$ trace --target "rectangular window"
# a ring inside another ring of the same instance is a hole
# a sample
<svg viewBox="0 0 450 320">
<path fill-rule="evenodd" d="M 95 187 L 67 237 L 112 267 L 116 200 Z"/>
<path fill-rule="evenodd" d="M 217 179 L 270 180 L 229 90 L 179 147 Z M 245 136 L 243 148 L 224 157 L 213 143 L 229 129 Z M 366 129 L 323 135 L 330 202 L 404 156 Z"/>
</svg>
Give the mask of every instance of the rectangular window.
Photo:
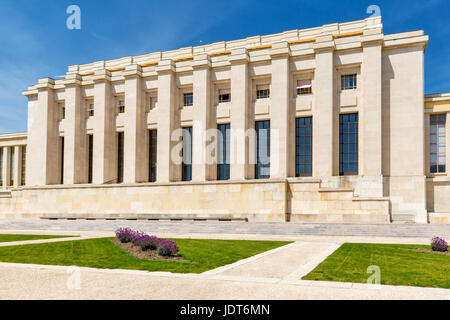
<svg viewBox="0 0 450 320">
<path fill-rule="evenodd" d="M 256 98 L 258 99 L 262 99 L 269 98 L 270 96 L 270 85 L 257 85 L 256 90 Z"/>
<path fill-rule="evenodd" d="M 65 104 L 61 102 L 59 103 L 58 103 L 59 119 L 61 120 L 65 119 Z"/>
<path fill-rule="evenodd" d="M 3 147 L 0 147 L 0 189 L 3 184 Z"/>
<path fill-rule="evenodd" d="M 270 176 L 270 121 L 266 120 L 267 121 L 258 121 L 255 123 L 256 135 L 256 156 L 255 177 L 256 179 L 269 178 Z"/>
<path fill-rule="evenodd" d="M 430 115 L 430 173 L 446 173 L 446 136 L 445 132 L 446 120 L 446 114 L 440 114 L 436 115 Z"/>
<path fill-rule="evenodd" d="M 117 183 L 122 183 L 123 181 L 123 172 L 124 152 L 124 133 L 122 132 L 118 132 L 117 137 L 118 146 L 117 147 L 118 156 L 117 159 L 118 159 L 117 166 Z"/>
<path fill-rule="evenodd" d="M 312 175 L 312 117 L 307 117 L 305 118 L 297 118 L 296 121 L 296 176 L 308 176 Z"/>
<path fill-rule="evenodd" d="M 182 180 L 185 181 L 191 181 L 192 179 L 192 127 L 184 127 L 183 130 L 182 154 Z"/>
<path fill-rule="evenodd" d="M 15 147 L 10 147 L 10 180 L 10 184 L 8 185 L 13 186 L 14 184 L 14 161 L 15 151 Z"/>
<path fill-rule="evenodd" d="M 125 113 L 125 104 L 124 100 L 119 100 L 118 105 L 118 113 Z"/>
<path fill-rule="evenodd" d="M 88 136 L 88 183 L 91 184 L 93 180 L 93 135 L 91 134 L 89 135 Z"/>
<path fill-rule="evenodd" d="M 21 186 L 25 186 L 26 182 L 26 146 L 22 146 L 21 149 L 22 156 L 21 167 Z"/>
<path fill-rule="evenodd" d="M 149 101 L 149 106 L 148 110 L 152 110 L 156 108 L 156 103 L 157 105 L 158 100 L 157 96 L 150 96 Z"/>
<path fill-rule="evenodd" d="M 339 138 L 340 144 L 340 148 L 339 167 L 340 175 L 358 175 L 358 113 L 352 114 L 344 114 L 340 115 L 340 134 Z"/>
<path fill-rule="evenodd" d="M 64 141 L 64 137 L 60 137 L 60 184 L 64 184 Z"/>
<path fill-rule="evenodd" d="M 184 93 L 183 96 L 183 105 L 186 106 L 193 106 L 193 93 Z"/>
<path fill-rule="evenodd" d="M 230 180 L 230 124 L 221 124 L 217 126 L 221 136 L 218 137 L 218 155 L 217 176 L 218 180 Z"/>
<path fill-rule="evenodd" d="M 349 90 L 356 89 L 357 87 L 357 74 L 351 74 L 347 75 L 342 75 L 341 78 L 341 90 Z"/>
<path fill-rule="evenodd" d="M 94 102 L 88 102 L 87 104 L 87 108 L 88 116 L 90 117 L 94 116 Z"/>
<path fill-rule="evenodd" d="M 219 92 L 219 103 L 223 103 L 230 102 L 231 100 L 231 90 L 229 89 L 220 89 Z"/>
<path fill-rule="evenodd" d="M 157 130 L 149 130 L 149 182 L 156 182 L 157 164 Z"/>
<path fill-rule="evenodd" d="M 310 80 L 298 80 L 297 83 L 297 95 L 305 95 L 312 94 L 312 81 Z"/>
</svg>

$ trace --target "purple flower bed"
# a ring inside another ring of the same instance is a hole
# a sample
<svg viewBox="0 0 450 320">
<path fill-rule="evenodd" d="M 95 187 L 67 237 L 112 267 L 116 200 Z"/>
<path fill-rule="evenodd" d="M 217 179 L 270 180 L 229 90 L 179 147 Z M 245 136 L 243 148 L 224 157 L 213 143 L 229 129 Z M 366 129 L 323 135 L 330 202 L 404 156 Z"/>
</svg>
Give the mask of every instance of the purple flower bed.
<svg viewBox="0 0 450 320">
<path fill-rule="evenodd" d="M 133 230 L 130 228 L 119 228 L 115 233 L 117 238 L 123 243 L 127 243 L 131 242 L 133 245 L 138 246 L 144 251 L 147 250 L 157 250 L 157 253 L 162 256 L 173 256 L 178 253 L 179 249 L 176 242 L 165 239 L 159 238 L 155 236 L 151 236 L 143 232 Z"/>
<path fill-rule="evenodd" d="M 431 248 L 433 251 L 446 252 L 448 251 L 448 243 L 443 239 L 439 237 L 433 237 L 431 243 Z"/>
<path fill-rule="evenodd" d="M 133 244 L 138 246 L 143 250 L 156 250 L 158 246 L 158 244 L 160 240 L 156 236 L 152 236 L 145 234 L 144 234 L 134 239 Z"/>
<path fill-rule="evenodd" d="M 138 233 L 130 228 L 121 228 L 115 231 L 116 236 L 122 243 L 126 243 L 131 242 L 137 237 Z"/>
<path fill-rule="evenodd" d="M 158 246 L 158 254 L 162 256 L 172 256 L 176 254 L 179 250 L 176 243 L 173 241 L 172 241 L 165 239 L 159 239 L 161 240 Z"/>
</svg>

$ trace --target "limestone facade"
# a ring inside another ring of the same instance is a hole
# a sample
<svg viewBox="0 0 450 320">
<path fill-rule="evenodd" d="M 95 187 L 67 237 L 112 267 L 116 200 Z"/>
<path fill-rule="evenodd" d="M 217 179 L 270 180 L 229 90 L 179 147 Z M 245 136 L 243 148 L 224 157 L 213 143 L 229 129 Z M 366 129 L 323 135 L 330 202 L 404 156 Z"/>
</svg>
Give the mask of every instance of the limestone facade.
<svg viewBox="0 0 450 320">
<path fill-rule="evenodd" d="M 21 186 L 17 177 L 11 186 L 4 179 L 0 213 L 10 217 L 183 218 L 245 219 L 263 221 L 334 221 L 389 223 L 395 221 L 450 223 L 450 148 L 446 148 L 445 172 L 430 172 L 430 114 L 446 114 L 447 124 L 450 116 L 450 95 L 424 96 L 424 57 L 428 36 L 421 31 L 384 35 L 380 16 L 363 20 L 267 35 L 87 64 L 70 66 L 62 79 L 43 78 L 22 93 L 28 98 L 28 133 L 10 138 L 6 135 L 0 138 L 4 161 L 10 157 L 9 142 L 15 146 L 13 175 L 21 173 L 21 145 L 26 145 L 26 184 Z M 229 123 L 231 133 L 229 179 L 220 181 L 218 164 L 206 160 L 212 140 L 205 139 L 205 132 Z M 270 122 L 270 154 L 269 175 L 259 180 L 253 157 L 259 145 L 255 138 L 245 134 L 257 127 L 260 121 Z M 172 154 L 179 147 L 179 139 L 173 139 L 174 132 L 184 127 L 192 127 L 192 166 L 188 168 L 173 159 Z M 299 155 L 298 119 L 311 118 L 309 163 Z M 342 132 L 347 126 L 344 115 L 350 115 L 357 135 L 347 136 Z M 348 139 L 355 139 L 356 151 L 350 155 L 343 151 Z M 446 125 L 446 146 L 450 143 L 450 124 Z M 4 177 L 9 176 L 8 166 L 3 165 Z M 189 169 L 191 181 L 182 181 Z M 349 159 L 356 159 L 353 168 Z"/>
</svg>

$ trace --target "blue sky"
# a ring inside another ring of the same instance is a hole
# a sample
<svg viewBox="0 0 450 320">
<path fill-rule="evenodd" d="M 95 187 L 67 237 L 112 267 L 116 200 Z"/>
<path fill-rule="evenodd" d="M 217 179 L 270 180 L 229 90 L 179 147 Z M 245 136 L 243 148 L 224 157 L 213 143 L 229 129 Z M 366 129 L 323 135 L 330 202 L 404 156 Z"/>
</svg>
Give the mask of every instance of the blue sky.
<svg viewBox="0 0 450 320">
<path fill-rule="evenodd" d="M 27 131 L 27 99 L 22 96 L 22 90 L 37 82 L 38 78 L 65 75 L 68 65 L 80 64 L 184 47 L 219 41 L 237 39 L 249 36 L 275 33 L 287 30 L 319 26 L 323 24 L 364 19 L 370 15 L 365 12 L 369 5 L 378 5 L 382 10 L 384 34 L 423 29 L 430 37 L 425 64 L 425 93 L 450 92 L 450 2 L 446 0 L 374 1 L 355 0 L 287 1 L 240 0 L 208 1 L 97 0 L 0 0 L 0 133 Z M 70 30 L 66 28 L 67 6 L 77 4 L 81 9 L 81 30 Z"/>
</svg>

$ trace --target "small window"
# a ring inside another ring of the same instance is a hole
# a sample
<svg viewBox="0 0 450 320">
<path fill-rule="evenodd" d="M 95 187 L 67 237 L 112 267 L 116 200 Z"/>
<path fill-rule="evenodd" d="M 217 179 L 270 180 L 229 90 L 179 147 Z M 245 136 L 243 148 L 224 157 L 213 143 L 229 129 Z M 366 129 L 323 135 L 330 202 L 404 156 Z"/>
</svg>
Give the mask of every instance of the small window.
<svg viewBox="0 0 450 320">
<path fill-rule="evenodd" d="M 257 85 L 256 92 L 256 98 L 258 99 L 262 99 L 269 98 L 270 96 L 270 85 Z"/>
<path fill-rule="evenodd" d="M 184 93 L 183 96 L 183 105 L 186 106 L 193 106 L 193 93 Z"/>
<path fill-rule="evenodd" d="M 125 104 L 124 100 L 119 100 L 118 107 L 118 113 L 125 113 Z"/>
<path fill-rule="evenodd" d="M 88 112 L 88 116 L 90 117 L 94 116 L 94 103 L 92 102 L 88 102 L 87 107 Z"/>
<path fill-rule="evenodd" d="M 348 75 L 342 75 L 341 78 L 341 90 L 352 90 L 357 88 L 357 75 L 355 74 L 352 74 Z"/>
<path fill-rule="evenodd" d="M 229 89 L 220 89 L 219 92 L 219 103 L 223 103 L 230 102 L 231 100 L 231 90 Z"/>
<path fill-rule="evenodd" d="M 298 80 L 297 83 L 297 95 L 305 95 L 312 94 L 312 84 L 311 80 Z"/>
<path fill-rule="evenodd" d="M 156 105 L 158 101 L 157 96 L 150 96 L 149 101 L 149 110 L 152 110 L 156 108 Z"/>
</svg>

